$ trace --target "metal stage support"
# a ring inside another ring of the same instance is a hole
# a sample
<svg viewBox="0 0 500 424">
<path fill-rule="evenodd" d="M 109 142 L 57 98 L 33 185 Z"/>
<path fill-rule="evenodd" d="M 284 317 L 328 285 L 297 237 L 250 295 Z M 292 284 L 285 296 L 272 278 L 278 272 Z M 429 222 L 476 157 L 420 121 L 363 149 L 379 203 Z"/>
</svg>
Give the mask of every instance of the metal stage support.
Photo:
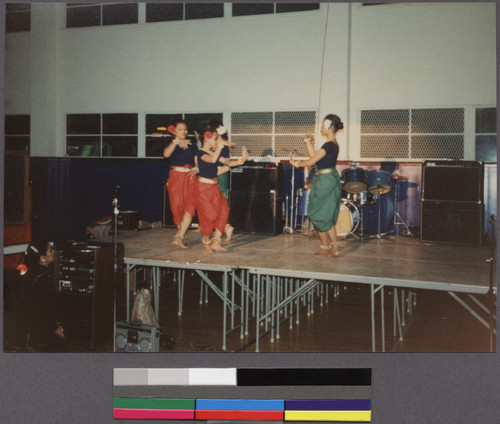
<svg viewBox="0 0 500 424">
<path fill-rule="evenodd" d="M 178 315 L 182 314 L 183 299 L 186 269 L 192 270 L 198 274 L 206 285 L 211 288 L 216 295 L 222 300 L 223 306 L 223 324 L 222 349 L 226 350 L 226 342 L 227 334 L 241 327 L 243 332 L 244 321 L 243 307 L 241 307 L 246 289 L 243 285 L 244 279 L 237 278 L 235 268 L 230 266 L 195 263 L 185 263 L 146 259 L 124 258 L 127 286 L 127 293 L 126 297 L 127 305 L 127 317 L 130 317 L 130 272 L 137 267 L 142 268 L 147 267 L 151 268 L 151 283 L 153 290 L 154 307 L 156 317 L 159 321 L 160 299 L 161 275 L 161 269 L 174 269 L 177 271 L 178 297 Z M 208 276 L 206 271 L 215 271 L 222 274 L 222 287 L 219 289 L 215 283 Z M 241 294 L 240 305 L 236 304 L 235 299 L 235 283 L 241 286 Z M 236 325 L 235 314 L 240 310 L 241 318 L 241 322 Z M 230 324 L 228 329 L 228 310 Z"/>
</svg>

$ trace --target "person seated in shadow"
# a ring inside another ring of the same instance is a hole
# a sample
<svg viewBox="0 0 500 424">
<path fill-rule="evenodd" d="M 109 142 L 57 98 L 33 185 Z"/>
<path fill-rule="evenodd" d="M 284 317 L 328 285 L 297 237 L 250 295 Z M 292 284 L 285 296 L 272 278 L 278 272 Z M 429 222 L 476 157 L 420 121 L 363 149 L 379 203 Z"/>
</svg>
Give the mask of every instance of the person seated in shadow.
<svg viewBox="0 0 500 424">
<path fill-rule="evenodd" d="M 26 315 L 28 331 L 27 338 L 27 346 L 29 350 L 40 351 L 66 351 L 66 346 L 64 330 L 62 323 L 59 319 L 59 309 L 57 299 L 57 290 L 53 276 L 55 252 L 52 244 L 45 242 L 32 242 L 28 247 L 26 253 L 26 267 L 20 270 L 26 282 L 27 290 L 26 305 Z"/>
</svg>

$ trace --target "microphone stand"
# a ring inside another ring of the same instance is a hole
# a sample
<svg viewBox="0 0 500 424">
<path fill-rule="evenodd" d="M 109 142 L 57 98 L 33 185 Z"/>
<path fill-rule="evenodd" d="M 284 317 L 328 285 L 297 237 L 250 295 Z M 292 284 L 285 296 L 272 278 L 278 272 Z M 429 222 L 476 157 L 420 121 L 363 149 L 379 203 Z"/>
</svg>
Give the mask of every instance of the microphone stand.
<svg viewBox="0 0 500 424">
<path fill-rule="evenodd" d="M 496 297 L 494 291 L 493 280 L 494 282 L 495 258 L 496 254 L 495 252 L 496 248 L 495 229 L 495 216 L 491 214 L 490 218 L 491 230 L 491 257 L 487 261 L 490 265 L 490 270 L 489 287 L 488 296 L 490 303 L 490 311 L 489 315 L 490 321 L 490 352 L 494 352 L 494 317 L 496 310 L 495 303 Z"/>
<path fill-rule="evenodd" d="M 117 223 L 119 211 L 118 198 L 120 191 L 120 186 L 116 185 L 114 196 L 112 201 L 114 218 L 114 231 L 113 235 L 114 251 L 114 256 L 113 289 L 114 308 L 113 315 L 114 319 L 113 326 L 113 351 L 116 351 L 115 340 L 116 342 L 116 319 L 117 289 L 118 253 L 117 228 Z"/>
</svg>

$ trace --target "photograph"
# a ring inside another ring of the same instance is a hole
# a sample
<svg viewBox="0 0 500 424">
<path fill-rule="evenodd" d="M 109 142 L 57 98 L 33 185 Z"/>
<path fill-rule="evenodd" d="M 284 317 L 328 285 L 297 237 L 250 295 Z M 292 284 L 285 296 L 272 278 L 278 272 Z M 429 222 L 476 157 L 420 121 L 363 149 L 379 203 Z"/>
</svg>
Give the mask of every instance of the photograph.
<svg viewBox="0 0 500 424">
<path fill-rule="evenodd" d="M 497 355 L 497 17 L 497 2 L 203 2 L 185 3 L 163 2 L 7 2 L 5 8 L 3 86 L 3 250 L 2 367 L 23 369 L 20 379 L 5 377 L 24 388 L 38 371 L 51 380 L 59 376 L 58 393 L 49 393 L 46 402 L 67 401 L 54 423 L 74 420 L 73 400 L 68 393 L 77 377 L 100 405 L 92 412 L 95 423 L 113 421 L 113 393 L 130 393 L 112 384 L 116 369 L 268 368 L 277 369 L 370 369 L 371 387 L 359 392 L 372 401 L 371 414 L 355 415 L 360 421 L 413 423 L 425 422 L 419 401 L 407 409 L 415 395 L 431 406 L 445 387 L 452 387 L 439 411 L 431 410 L 428 422 L 470 422 L 476 402 L 494 403 L 492 382 L 500 377 Z M 50 416 L 43 406 L 44 377 L 37 375 L 33 415 Z M 6 395 L 20 408 L 29 395 Z M 399 387 L 407 378 L 416 380 L 415 388 Z M 105 387 L 103 394 L 91 389 L 98 379 Z M 298 421 L 315 421 L 292 413 Z M 482 399 L 476 385 L 489 393 Z M 204 419 L 230 419 L 208 414 Z"/>
</svg>

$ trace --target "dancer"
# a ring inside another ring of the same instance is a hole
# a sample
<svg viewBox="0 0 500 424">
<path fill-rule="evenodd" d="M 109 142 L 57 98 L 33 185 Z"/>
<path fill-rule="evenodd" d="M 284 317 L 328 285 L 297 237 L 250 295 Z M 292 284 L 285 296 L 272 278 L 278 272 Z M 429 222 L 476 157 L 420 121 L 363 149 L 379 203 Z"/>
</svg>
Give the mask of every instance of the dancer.
<svg viewBox="0 0 500 424">
<path fill-rule="evenodd" d="M 229 215 L 229 208 L 227 199 L 224 197 L 218 185 L 218 180 L 217 175 L 228 171 L 230 166 L 226 165 L 219 168 L 218 164 L 223 148 L 229 144 L 228 141 L 224 141 L 217 130 L 220 126 L 207 126 L 208 130 L 204 132 L 203 141 L 203 146 L 198 152 L 198 157 L 199 173 L 195 196 L 196 202 L 196 207 L 200 224 L 200 229 L 203 236 L 202 240 L 204 251 L 208 253 L 215 252 L 224 252 L 227 250 L 221 246 L 221 238 L 226 226 Z"/>
<path fill-rule="evenodd" d="M 317 169 L 312 185 L 309 197 L 308 210 L 308 216 L 315 228 L 321 243 L 321 248 L 313 256 L 340 256 L 335 225 L 338 218 L 341 200 L 342 186 L 339 175 L 336 169 L 336 163 L 339 151 L 339 147 L 336 137 L 338 131 L 342 130 L 344 126 L 341 120 L 337 115 L 329 114 L 322 120 L 321 135 L 327 140 L 317 152 L 311 144 L 312 138 L 309 134 L 303 139 L 310 159 L 302 161 L 296 161 L 294 155 L 290 154 L 290 164 L 295 167 L 308 167 L 316 165 Z"/>
<path fill-rule="evenodd" d="M 194 191 L 196 183 L 195 173 L 198 174 L 197 159 L 197 155 L 198 149 L 197 145 L 187 138 L 187 127 L 186 122 L 182 120 L 178 120 L 172 125 L 168 127 L 168 131 L 174 136 L 166 145 L 163 151 L 163 157 L 170 159 L 171 167 L 167 185 L 171 210 L 173 215 L 173 221 L 177 228 L 177 232 L 173 239 L 172 243 L 179 248 L 187 248 L 185 241 L 185 235 L 190 225 L 195 212 Z"/>
<path fill-rule="evenodd" d="M 229 135 L 228 131 L 219 120 L 211 120 L 206 126 L 205 130 L 209 131 L 214 128 L 217 128 L 216 132 L 216 136 L 222 138 L 227 145 L 224 146 L 221 152 L 218 165 L 219 166 L 218 173 L 218 186 L 225 198 L 228 199 L 229 185 L 229 176 L 230 168 L 242 165 L 247 161 L 249 157 L 248 152 L 245 146 L 242 146 L 242 155 L 240 159 L 234 160 L 230 160 L 230 148 L 231 144 L 229 140 Z M 232 235 L 234 231 L 234 227 L 227 223 L 224 232 L 226 235 L 225 242 L 232 240 Z"/>
</svg>

